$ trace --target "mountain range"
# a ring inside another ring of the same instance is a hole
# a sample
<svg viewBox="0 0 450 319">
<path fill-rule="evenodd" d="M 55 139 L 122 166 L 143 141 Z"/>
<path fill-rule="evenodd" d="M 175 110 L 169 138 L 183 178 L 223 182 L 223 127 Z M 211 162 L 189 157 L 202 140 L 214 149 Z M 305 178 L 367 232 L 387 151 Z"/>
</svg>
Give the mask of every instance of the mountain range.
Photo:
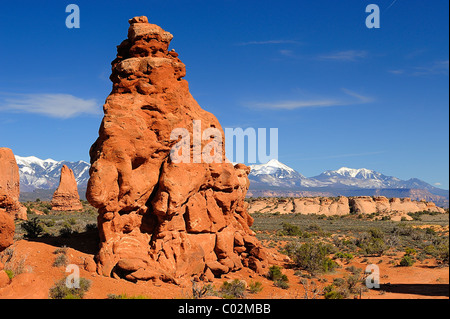
<svg viewBox="0 0 450 319">
<path fill-rule="evenodd" d="M 271 159 L 267 164 L 251 165 L 249 196 L 375 196 L 398 197 L 409 197 L 416 200 L 423 200 L 434 201 L 437 205 L 447 207 L 449 206 L 449 191 L 435 187 L 417 178 L 413 178 L 406 180 L 402 180 L 396 177 L 385 175 L 376 171 L 364 168 L 356 169 L 344 167 L 334 170 L 328 170 L 316 176 L 308 178 L 299 173 L 293 169 L 275 159 Z"/>
<path fill-rule="evenodd" d="M 79 188 L 86 187 L 89 179 L 89 172 L 90 164 L 83 161 L 74 162 L 62 161 L 57 161 L 50 159 L 43 160 L 33 156 L 27 157 L 16 156 L 15 157 L 19 168 L 20 180 L 20 186 L 21 192 L 32 192 L 38 189 L 43 190 L 54 190 L 58 187 L 61 173 L 61 168 L 64 164 L 73 170 Z"/>
<path fill-rule="evenodd" d="M 329 170 L 313 177 L 306 177 L 297 171 L 273 158 L 267 164 L 250 165 L 251 169 L 249 176 L 250 183 L 249 196 L 369 196 L 408 197 L 418 200 L 422 199 L 432 201 L 440 206 L 449 207 L 449 191 L 438 188 L 416 178 L 405 180 L 390 176 L 365 168 L 355 169 L 343 167 L 337 170 Z M 89 177 L 90 164 L 84 161 L 71 162 L 65 161 L 56 161 L 52 159 L 43 160 L 33 156 L 27 157 L 16 156 L 16 160 L 19 167 L 21 192 L 22 199 L 32 199 L 38 196 L 44 200 L 49 198 L 58 185 L 62 165 L 66 165 L 73 170 L 79 189 L 81 198 L 84 198 L 84 193 Z"/>
</svg>

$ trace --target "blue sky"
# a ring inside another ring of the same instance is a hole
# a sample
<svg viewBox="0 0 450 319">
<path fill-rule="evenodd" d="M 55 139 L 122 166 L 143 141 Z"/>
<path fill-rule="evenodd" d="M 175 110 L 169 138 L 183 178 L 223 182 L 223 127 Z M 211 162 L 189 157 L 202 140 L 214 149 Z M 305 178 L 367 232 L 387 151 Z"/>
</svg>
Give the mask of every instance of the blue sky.
<svg viewBox="0 0 450 319">
<path fill-rule="evenodd" d="M 216 115 L 223 127 L 262 128 L 278 127 L 279 131 L 279 160 L 307 176 L 317 175 L 324 171 L 342 167 L 367 168 L 404 179 L 416 177 L 442 188 L 449 189 L 449 101 L 448 0 L 424 1 L 420 0 L 272 1 L 80 1 L 19 1 L 3 3 L 0 13 L 0 58 L 3 63 L 0 72 L 0 146 L 12 148 L 16 155 L 74 161 L 89 160 L 89 147 L 95 141 L 102 116 L 101 107 L 111 90 L 110 63 L 115 57 L 117 45 L 126 38 L 129 17 L 146 14 L 149 20 L 175 35 L 171 44 L 187 67 L 187 79 L 192 94 L 203 108 Z M 366 6 L 371 3 L 378 4 L 381 12 L 379 29 L 369 29 L 365 26 Z M 80 29 L 69 29 L 65 27 L 66 5 L 76 3 L 80 9 Z"/>
</svg>

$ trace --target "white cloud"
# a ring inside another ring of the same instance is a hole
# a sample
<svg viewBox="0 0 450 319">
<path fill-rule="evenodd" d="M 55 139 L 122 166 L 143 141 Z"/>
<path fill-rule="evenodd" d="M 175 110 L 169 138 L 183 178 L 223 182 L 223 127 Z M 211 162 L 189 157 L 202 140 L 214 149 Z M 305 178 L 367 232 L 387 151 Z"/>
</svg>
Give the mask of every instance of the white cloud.
<svg viewBox="0 0 450 319">
<path fill-rule="evenodd" d="M 438 182 L 433 184 L 436 186 L 441 186 L 442 184 Z"/>
<path fill-rule="evenodd" d="M 374 99 L 370 97 L 364 96 L 348 89 L 342 88 L 342 90 L 347 97 L 331 98 L 325 97 L 309 99 L 284 100 L 280 101 L 268 102 L 257 102 L 247 103 L 247 106 L 256 108 L 265 109 L 278 109 L 291 110 L 303 108 L 331 107 L 360 104 L 364 104 L 368 103 L 373 102 Z M 348 99 L 349 96 L 352 99 Z"/>
<path fill-rule="evenodd" d="M 69 118 L 77 116 L 81 114 L 100 114 L 101 110 L 97 101 L 93 99 L 84 99 L 68 94 L 18 94 L 0 93 L 0 111 L 19 112 L 40 114 L 52 117 L 61 118 Z"/>
<path fill-rule="evenodd" d="M 397 75 L 403 75 L 417 76 L 438 75 L 448 75 L 449 71 L 449 60 L 438 60 L 440 61 L 435 61 L 427 65 L 421 66 L 409 67 L 405 69 L 388 70 L 389 73 Z"/>
<path fill-rule="evenodd" d="M 359 50 L 349 50 L 345 51 L 341 51 L 328 54 L 326 54 L 318 56 L 318 59 L 323 60 L 345 61 L 356 61 L 363 58 L 367 57 L 368 55 L 367 51 Z"/>
</svg>

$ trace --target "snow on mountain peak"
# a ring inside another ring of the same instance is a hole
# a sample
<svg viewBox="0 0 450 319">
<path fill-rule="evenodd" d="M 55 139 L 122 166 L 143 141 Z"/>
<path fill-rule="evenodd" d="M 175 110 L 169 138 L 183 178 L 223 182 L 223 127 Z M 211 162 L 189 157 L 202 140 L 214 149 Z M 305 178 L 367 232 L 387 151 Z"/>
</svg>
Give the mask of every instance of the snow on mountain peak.
<svg viewBox="0 0 450 319">
<path fill-rule="evenodd" d="M 326 174 L 329 175 L 336 174 L 344 176 L 349 176 L 354 178 L 358 176 L 359 175 L 364 178 L 368 178 L 374 175 L 376 173 L 372 170 L 366 169 L 367 168 L 354 169 L 346 167 L 342 167 L 337 170 L 333 171 L 327 171 Z"/>
<path fill-rule="evenodd" d="M 301 175 L 295 171 L 295 170 L 284 164 L 280 162 L 276 159 L 271 159 L 265 164 L 250 165 L 251 170 L 250 174 L 254 176 L 261 175 L 265 175 L 278 174 L 280 178 L 291 175 Z"/>
</svg>

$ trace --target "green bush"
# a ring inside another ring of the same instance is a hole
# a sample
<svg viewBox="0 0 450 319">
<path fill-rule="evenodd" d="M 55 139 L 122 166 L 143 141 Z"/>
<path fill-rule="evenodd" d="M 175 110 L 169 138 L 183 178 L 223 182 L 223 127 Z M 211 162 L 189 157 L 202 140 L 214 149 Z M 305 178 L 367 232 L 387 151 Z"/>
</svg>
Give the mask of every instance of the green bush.
<svg viewBox="0 0 450 319">
<path fill-rule="evenodd" d="M 347 262 L 348 262 L 354 258 L 353 254 L 349 253 L 337 252 L 334 256 L 333 258 L 335 259 L 339 259 L 344 260 Z"/>
<path fill-rule="evenodd" d="M 53 262 L 53 267 L 57 267 L 66 266 L 67 264 L 67 258 L 65 254 L 59 254 L 55 259 L 54 264 Z"/>
<path fill-rule="evenodd" d="M 44 231 L 44 230 L 38 217 L 35 217 L 30 220 L 24 222 L 21 224 L 21 228 L 26 231 L 25 237 L 30 238 L 36 238 L 40 236 Z"/>
<path fill-rule="evenodd" d="M 234 279 L 231 283 L 227 281 L 223 283 L 220 289 L 220 293 L 223 298 L 228 299 L 244 298 L 245 296 L 246 283 L 245 282 L 238 279 Z"/>
<path fill-rule="evenodd" d="M 273 281 L 274 281 L 274 285 L 283 289 L 288 289 L 289 287 L 288 281 L 289 282 L 288 278 L 284 273 L 283 275 L 281 267 L 274 265 L 269 268 L 269 271 L 267 275 L 267 278 Z"/>
<path fill-rule="evenodd" d="M 324 298 L 327 299 L 344 299 L 343 295 L 339 292 L 340 291 L 335 290 L 335 286 L 333 284 L 326 286 L 324 289 Z"/>
<path fill-rule="evenodd" d="M 59 281 L 51 288 L 50 287 L 49 295 L 51 299 L 82 299 L 85 293 L 89 290 L 91 283 L 90 281 L 84 278 L 80 278 L 80 288 L 68 288 L 66 284 L 66 278 L 64 278 Z"/>
<path fill-rule="evenodd" d="M 278 235 L 285 236 L 297 236 L 301 237 L 302 236 L 302 232 L 299 226 L 288 223 L 284 222 L 286 223 L 282 223 L 282 231 L 281 229 L 278 233 Z"/>
<path fill-rule="evenodd" d="M 249 286 L 248 288 L 250 293 L 253 294 L 259 293 L 263 289 L 262 284 L 263 283 L 256 281 L 258 282 L 250 281 Z"/>
<path fill-rule="evenodd" d="M 359 237 L 356 241 L 356 245 L 361 249 L 364 254 L 369 255 L 374 255 L 381 256 L 387 248 L 386 244 L 384 240 L 384 234 L 382 230 L 376 228 L 372 228 L 366 233 Z"/>
<path fill-rule="evenodd" d="M 405 267 L 409 267 L 413 265 L 415 262 L 412 258 L 412 257 L 408 255 L 404 255 L 399 264 L 399 266 Z"/>
<path fill-rule="evenodd" d="M 291 253 L 290 256 L 297 267 L 301 268 L 308 271 L 313 274 L 329 272 L 333 270 L 337 267 L 336 263 L 327 256 L 330 252 L 330 247 L 321 243 L 313 243 L 305 243 L 295 249 L 291 249 Z"/>
</svg>

